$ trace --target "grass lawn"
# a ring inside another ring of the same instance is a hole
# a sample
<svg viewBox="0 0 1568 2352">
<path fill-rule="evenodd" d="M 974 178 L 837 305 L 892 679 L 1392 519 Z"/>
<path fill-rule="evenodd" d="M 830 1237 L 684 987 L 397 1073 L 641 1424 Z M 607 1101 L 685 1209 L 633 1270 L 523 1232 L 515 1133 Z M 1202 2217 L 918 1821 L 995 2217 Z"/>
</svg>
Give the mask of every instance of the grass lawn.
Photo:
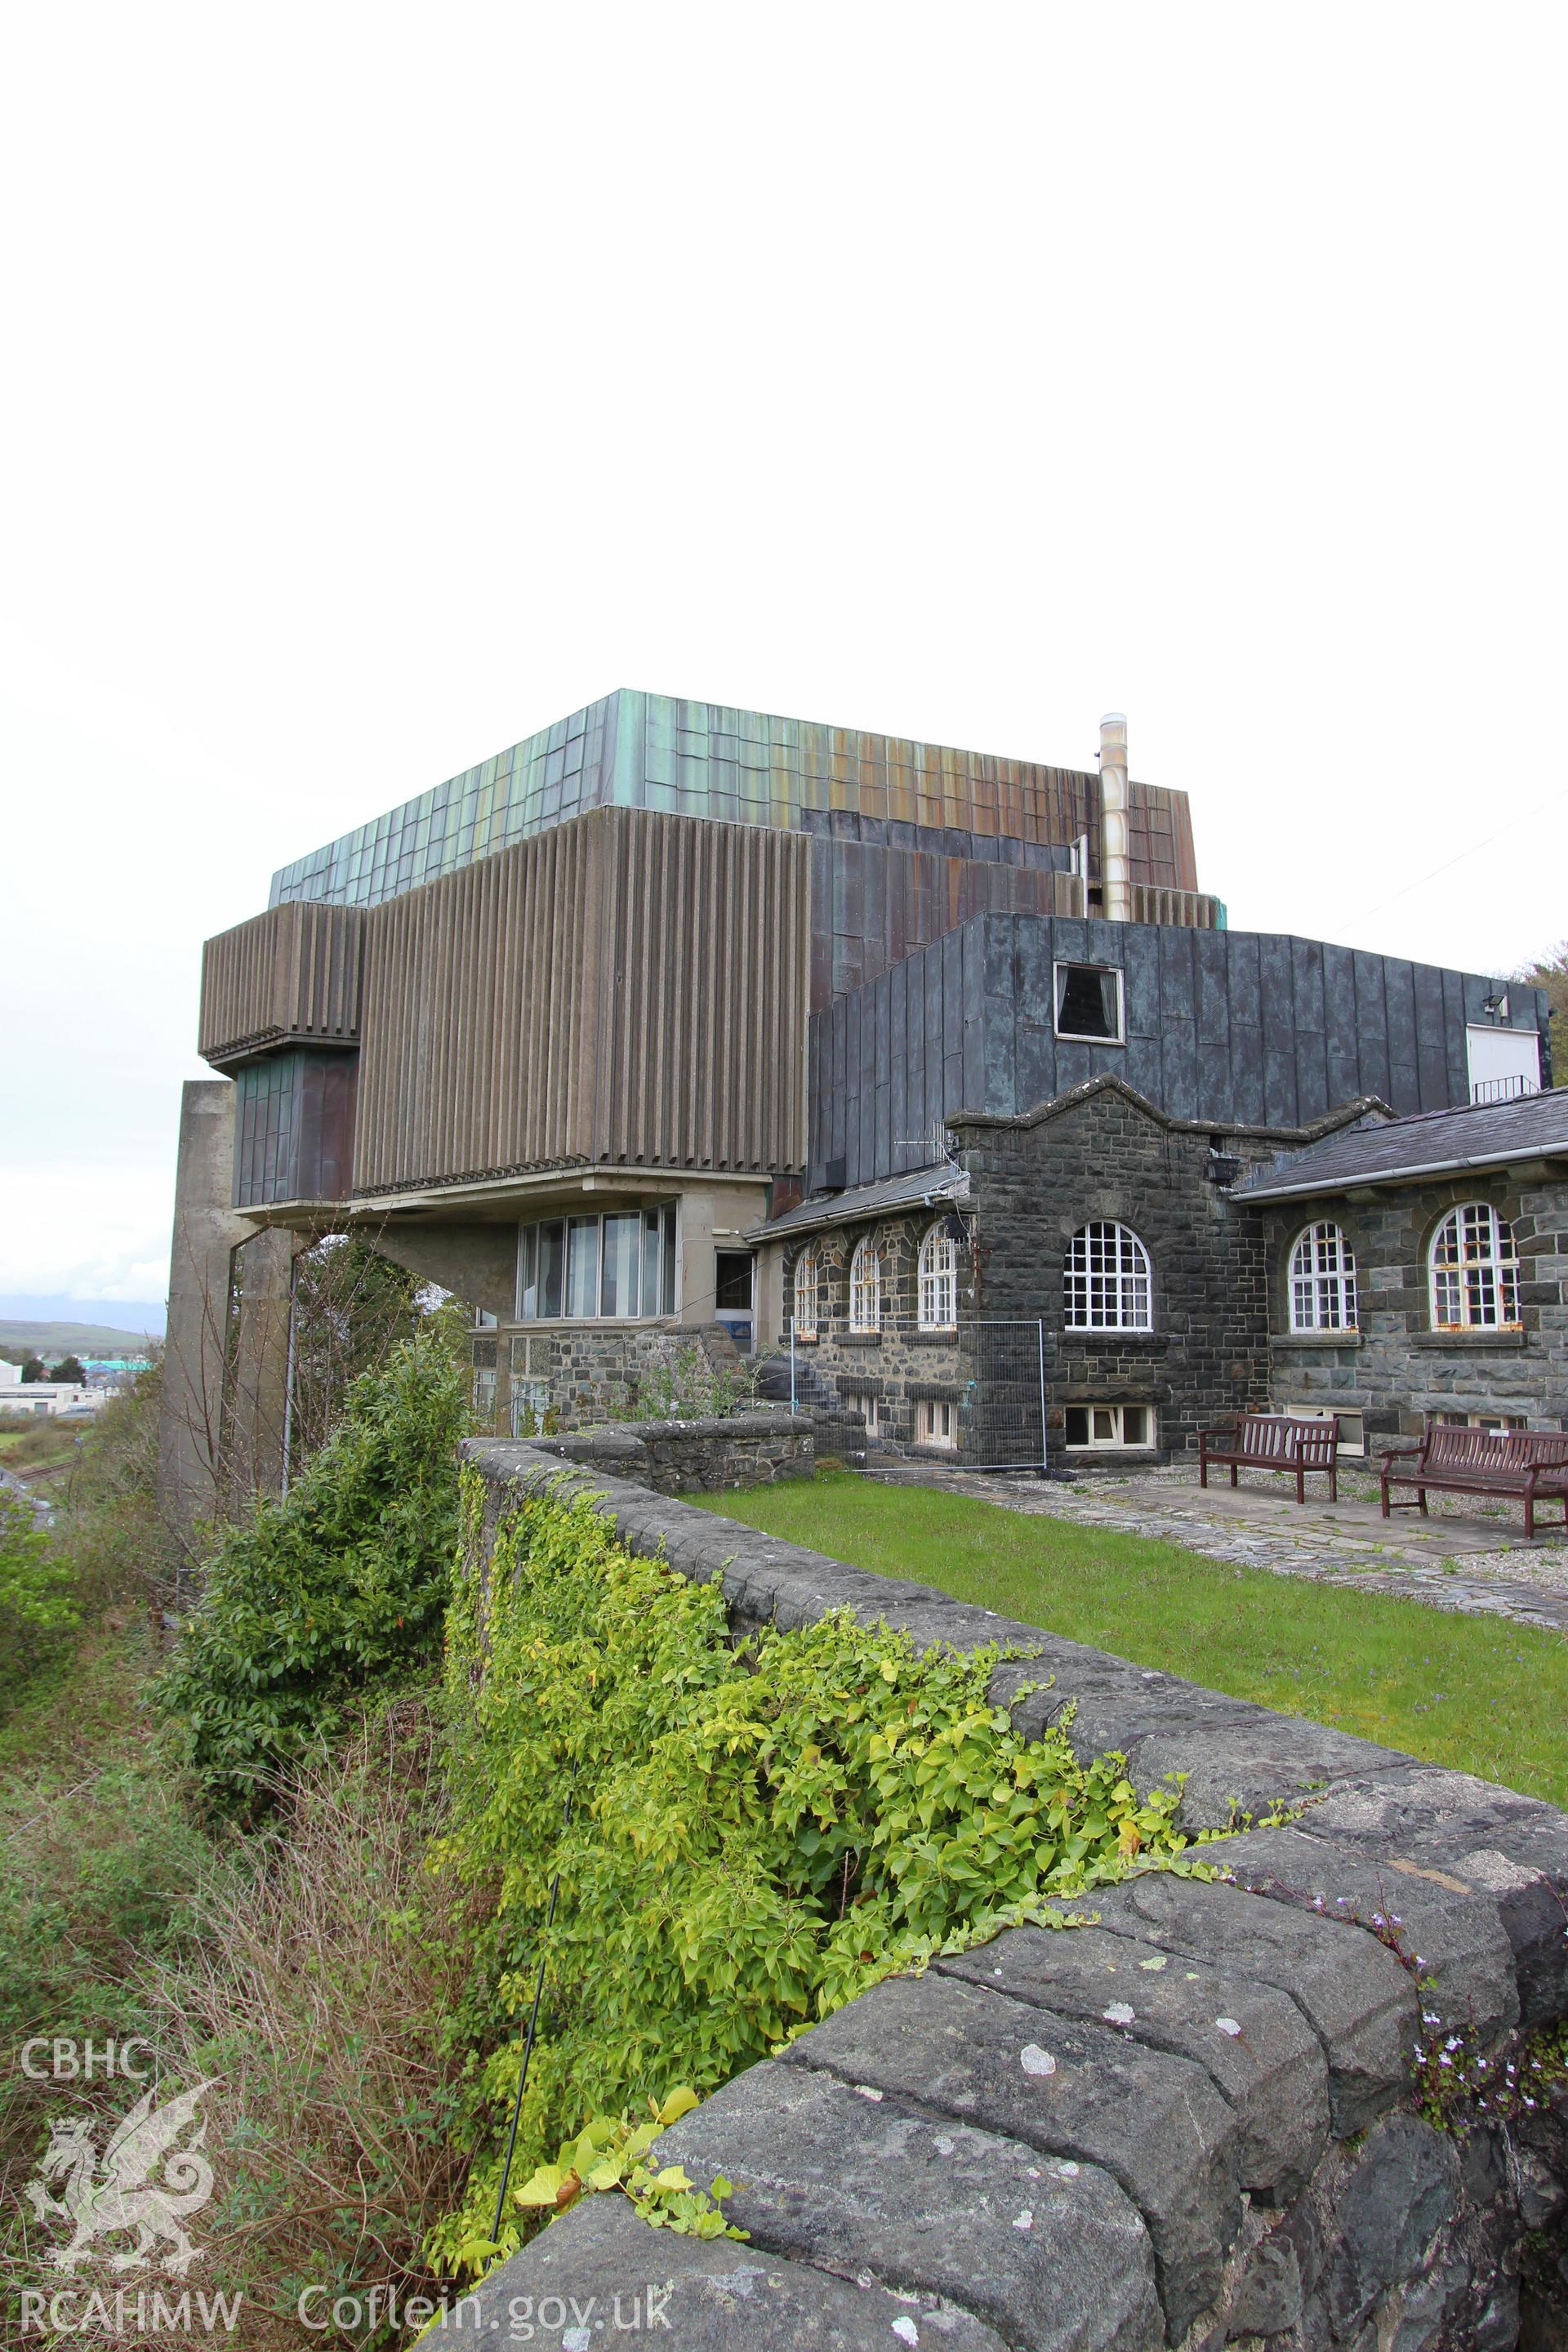
<svg viewBox="0 0 1568 2352">
<path fill-rule="evenodd" d="M 965 1601 L 1288 1713 L 1298 1714 L 1563 1804 L 1568 1804 L 1568 1640 L 1558 1634 L 1208 1561 L 1174 1545 L 1012 1512 L 969 1497 L 923 1488 L 886 1486 L 844 1472 L 724 1496 L 688 1496 L 685 1499 L 876 1572 L 917 1579 Z"/>
</svg>

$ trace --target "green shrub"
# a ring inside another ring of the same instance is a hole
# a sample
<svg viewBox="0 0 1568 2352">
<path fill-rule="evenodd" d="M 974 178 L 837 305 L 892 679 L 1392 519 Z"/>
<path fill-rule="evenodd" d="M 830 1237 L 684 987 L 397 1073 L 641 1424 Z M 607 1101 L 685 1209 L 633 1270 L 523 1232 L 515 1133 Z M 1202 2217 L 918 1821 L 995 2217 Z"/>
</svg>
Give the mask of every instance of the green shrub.
<svg viewBox="0 0 1568 2352">
<path fill-rule="evenodd" d="M 587 1502 L 531 1499 L 498 1533 L 480 1605 L 477 1555 L 484 1490 L 471 1471 L 464 1487 L 473 1571 L 459 1586 L 448 1627 L 453 1822 L 436 1861 L 485 1903 L 466 2029 L 489 2057 L 480 2095 L 498 2136 L 518 2084 L 522 2013 L 541 1951 L 548 1958 L 547 1998 L 522 2110 L 513 2188 L 589 2116 L 636 2113 L 683 2084 L 705 2093 L 889 1973 L 1123 1874 L 1135 1856 L 1165 1864 L 1181 1853 L 1174 1790 L 1141 1803 L 1118 1756 L 1080 1766 L 1060 1727 L 1031 1743 L 986 1696 L 994 1653 L 916 1654 L 910 1638 L 844 1613 L 731 1646 L 720 1587 L 689 1582 L 662 1562 L 629 1556 Z M 461 2270 L 486 2261 L 500 2160 L 498 2137 L 477 2159 L 465 2208 L 432 2241 L 437 2260 Z M 541 1941 L 556 1869 L 562 1890 L 553 1933 Z M 503 2224 L 502 2245 L 518 2242 L 516 2216 Z"/>
<path fill-rule="evenodd" d="M 71 1598 L 69 1571 L 46 1533 L 37 1528 L 30 1507 L 7 1489 L 0 1488 L 0 1686 L 14 1693 L 37 1665 L 41 1655 L 78 1622 Z"/>
<path fill-rule="evenodd" d="M 435 1656 L 458 1530 L 457 1445 L 467 1426 L 459 1377 L 441 1337 L 426 1330 L 395 1349 L 383 1369 L 362 1375 L 349 1390 L 342 1420 L 282 1502 L 260 1502 L 247 1521 L 225 1535 L 206 1571 L 205 1589 L 159 1694 L 178 1755 L 212 1801 L 250 1814 L 268 1803 L 282 1774 L 336 1730 L 343 1700 Z"/>
</svg>

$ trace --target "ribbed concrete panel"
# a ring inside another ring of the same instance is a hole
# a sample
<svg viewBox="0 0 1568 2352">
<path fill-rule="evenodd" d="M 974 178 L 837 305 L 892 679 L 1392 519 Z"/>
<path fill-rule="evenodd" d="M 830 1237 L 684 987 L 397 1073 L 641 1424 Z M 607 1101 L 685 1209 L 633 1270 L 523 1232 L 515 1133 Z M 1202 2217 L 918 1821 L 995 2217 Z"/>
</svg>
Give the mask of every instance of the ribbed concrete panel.
<svg viewBox="0 0 1568 2352">
<path fill-rule="evenodd" d="M 1135 882 L 1131 891 L 1131 920 L 1140 923 L 1209 929 L 1225 928 L 1221 902 L 1211 896 L 1184 889 L 1160 887 Z"/>
<path fill-rule="evenodd" d="M 198 1051 L 219 1068 L 251 1055 L 304 1043 L 338 1046 L 353 1045 L 358 1038 L 363 912 L 356 908 L 304 903 L 278 907 L 206 942 L 204 950 Z"/>
<path fill-rule="evenodd" d="M 484 1178 L 559 1162 L 605 1162 L 752 1171 L 797 1170 L 804 1162 L 804 1064 L 809 963 L 808 844 L 798 835 L 637 811 L 598 810 L 387 902 L 365 917 L 364 1002 L 354 1188 L 359 1192 Z"/>
</svg>

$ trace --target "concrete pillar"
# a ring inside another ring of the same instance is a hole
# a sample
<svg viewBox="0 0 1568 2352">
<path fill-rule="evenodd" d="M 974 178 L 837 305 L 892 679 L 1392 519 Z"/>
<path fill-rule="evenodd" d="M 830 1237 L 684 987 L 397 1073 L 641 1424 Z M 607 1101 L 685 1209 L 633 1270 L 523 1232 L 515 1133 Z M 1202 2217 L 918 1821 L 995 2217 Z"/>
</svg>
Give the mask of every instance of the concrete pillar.
<svg viewBox="0 0 1568 2352">
<path fill-rule="evenodd" d="M 161 1518 L 175 1536 L 189 1536 L 195 1522 L 226 1516 L 255 1494 L 279 1492 L 283 1470 L 293 1260 L 302 1242 L 291 1232 L 262 1232 L 232 1208 L 236 1088 L 226 1080 L 190 1081 L 183 1089 L 160 1428 L 157 1496 Z"/>
<path fill-rule="evenodd" d="M 224 1466 L 232 1509 L 240 1513 L 256 1496 L 277 1496 L 284 1486 L 288 1424 L 294 1261 L 305 1242 L 294 1232 L 273 1229 L 252 1234 L 237 1253 L 233 1290 L 234 1311 L 226 1391 Z"/>
<path fill-rule="evenodd" d="M 251 1238 L 255 1228 L 232 1210 L 236 1087 L 222 1079 L 187 1082 L 183 1088 L 159 1441 L 157 1497 L 161 1518 L 174 1533 L 187 1532 L 194 1521 L 218 1516 L 222 1506 L 225 1400 L 234 1253 Z"/>
</svg>

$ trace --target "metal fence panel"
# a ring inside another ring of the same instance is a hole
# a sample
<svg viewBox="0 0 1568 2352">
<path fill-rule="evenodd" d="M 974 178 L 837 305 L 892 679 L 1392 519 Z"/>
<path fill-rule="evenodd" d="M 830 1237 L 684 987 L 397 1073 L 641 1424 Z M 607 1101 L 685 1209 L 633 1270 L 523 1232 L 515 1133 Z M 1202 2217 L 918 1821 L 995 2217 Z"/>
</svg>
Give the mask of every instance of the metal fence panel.
<svg viewBox="0 0 1568 2352">
<path fill-rule="evenodd" d="M 820 1318 L 808 1328 L 785 1325 L 791 1408 L 817 1419 L 820 1452 L 836 1454 L 854 1465 L 910 1454 L 921 1459 L 952 1458 L 955 1467 L 1044 1471 L 1047 1468 L 1045 1326 L 1037 1319 L 963 1319 L 947 1333 L 924 1332 L 909 1321 L 884 1314 L 872 1336 L 839 1318 Z"/>
</svg>

